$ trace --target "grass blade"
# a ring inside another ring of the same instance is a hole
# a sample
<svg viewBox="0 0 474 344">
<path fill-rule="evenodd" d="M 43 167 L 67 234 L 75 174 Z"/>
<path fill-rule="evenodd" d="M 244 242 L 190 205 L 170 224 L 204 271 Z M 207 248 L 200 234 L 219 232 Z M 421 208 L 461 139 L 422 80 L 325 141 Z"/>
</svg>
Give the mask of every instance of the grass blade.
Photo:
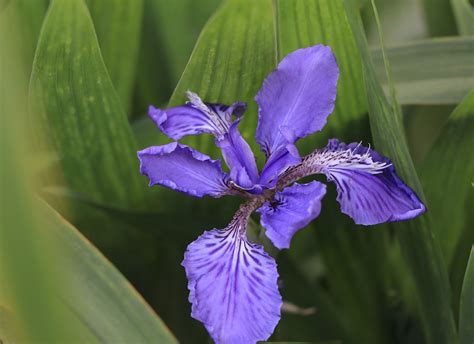
<svg viewBox="0 0 474 344">
<path fill-rule="evenodd" d="M 460 322 L 459 326 L 460 340 L 460 344 L 472 344 L 474 337 L 474 248 L 471 248 L 471 252 L 467 266 L 464 276 L 464 280 L 462 290 L 461 302 L 460 309 Z"/>
</svg>

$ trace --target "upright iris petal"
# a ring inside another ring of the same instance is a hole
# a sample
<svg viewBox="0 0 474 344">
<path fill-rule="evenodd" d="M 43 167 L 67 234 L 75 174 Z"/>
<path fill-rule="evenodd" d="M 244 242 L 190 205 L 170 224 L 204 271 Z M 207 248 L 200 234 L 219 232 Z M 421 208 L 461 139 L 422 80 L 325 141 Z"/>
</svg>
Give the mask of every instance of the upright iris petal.
<svg viewBox="0 0 474 344">
<path fill-rule="evenodd" d="M 188 280 L 188 287 L 190 291 L 189 299 L 192 304 L 192 316 L 203 323 L 216 343 L 227 344 L 254 343 L 269 338 L 280 318 L 280 310 L 282 302 L 278 289 L 277 283 L 278 275 L 275 261 L 264 251 L 262 246 L 249 242 L 246 237 L 246 230 L 248 217 L 253 208 L 248 210 L 241 208 L 227 228 L 222 230 L 214 230 L 206 232 L 188 246 L 183 263 Z"/>
<path fill-rule="evenodd" d="M 290 144 L 280 146 L 274 153 L 272 153 L 269 157 L 263 169 L 259 180 L 259 184 L 263 185 L 269 188 L 273 188 L 276 184 L 278 180 L 278 176 L 289 167 L 296 164 L 300 162 L 301 158 L 300 159 L 299 153 L 295 145 Z"/>
<path fill-rule="evenodd" d="M 244 188 L 250 188 L 256 184 L 259 178 L 257 167 L 255 162 L 255 158 L 248 143 L 243 138 L 238 130 L 238 125 L 241 119 L 237 119 L 234 123 L 232 123 L 227 133 L 216 139 L 216 145 L 221 149 L 224 159 L 231 170 L 230 177 L 240 186 Z"/>
<path fill-rule="evenodd" d="M 333 110 L 336 97 L 336 89 L 339 71 L 334 55 L 329 47 L 322 45 L 317 45 L 312 47 L 301 49 L 289 54 L 281 61 L 276 70 L 271 73 L 265 80 L 255 99 L 259 106 L 259 120 L 255 138 L 268 157 L 281 146 L 296 142 L 299 139 L 322 129 L 328 116 Z"/>
</svg>

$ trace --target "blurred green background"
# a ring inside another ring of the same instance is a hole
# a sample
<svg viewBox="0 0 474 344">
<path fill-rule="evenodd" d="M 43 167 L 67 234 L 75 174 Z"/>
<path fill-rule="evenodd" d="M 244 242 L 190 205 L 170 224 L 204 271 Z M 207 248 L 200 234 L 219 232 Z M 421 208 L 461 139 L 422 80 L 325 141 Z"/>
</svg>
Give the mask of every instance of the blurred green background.
<svg viewBox="0 0 474 344">
<path fill-rule="evenodd" d="M 0 0 L 0 227 L 0 343 L 212 343 L 202 325 L 191 318 L 186 279 L 181 263 L 186 246 L 205 230 L 224 227 L 238 206 L 238 199 L 194 199 L 160 187 L 148 188 L 146 178 L 139 174 L 136 150 L 169 142 L 146 117 L 148 105 L 163 107 L 183 103 L 186 89 L 196 92 L 206 101 L 225 103 L 247 101 L 250 106 L 240 127 L 255 152 L 259 150 L 253 138 L 257 121 L 257 108 L 253 98 L 266 75 L 292 50 L 320 43 L 331 45 L 341 70 L 336 107 L 323 131 L 300 142 L 300 151 L 307 153 L 326 144 L 328 138 L 368 143 L 392 159 L 400 175 L 426 202 L 429 212 L 411 222 L 366 227 L 358 226 L 340 212 L 333 185 L 329 185 L 321 216 L 294 237 L 291 249 L 275 252 L 281 279 L 281 292 L 287 305 L 270 342 L 295 341 L 317 343 L 407 343 L 472 344 L 474 340 L 474 213 L 474 12 L 472 0 L 222 0 Z M 187 138 L 186 143 L 216 158 L 220 155 L 208 136 Z M 264 241 L 261 227 L 254 225 L 254 236 Z M 258 155 L 258 165 L 263 166 L 263 155 Z"/>
</svg>

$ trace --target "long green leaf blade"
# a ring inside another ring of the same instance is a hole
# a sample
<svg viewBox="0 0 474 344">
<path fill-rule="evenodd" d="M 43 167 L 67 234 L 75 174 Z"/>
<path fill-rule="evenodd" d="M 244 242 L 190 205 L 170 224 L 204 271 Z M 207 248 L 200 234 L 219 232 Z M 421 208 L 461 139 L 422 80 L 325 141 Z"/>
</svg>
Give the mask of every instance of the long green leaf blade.
<svg viewBox="0 0 474 344">
<path fill-rule="evenodd" d="M 462 290 L 460 310 L 460 319 L 459 326 L 460 340 L 460 344 L 471 344 L 474 339 L 474 246 L 471 250 L 469 259 L 466 270 L 464 276 L 464 280 Z"/>
<path fill-rule="evenodd" d="M 94 24 L 102 54 L 104 61 L 125 112 L 129 114 L 130 104 L 133 93 L 133 89 L 135 78 L 135 71 L 137 63 L 140 38 L 143 9 L 143 0 L 125 1 L 107 0 L 95 1 L 88 1 L 88 5 Z"/>
<path fill-rule="evenodd" d="M 386 51 L 392 67 L 394 81 L 396 85 L 398 97 L 401 104 L 429 104 L 433 105 L 442 104 L 458 104 L 474 86 L 474 41 L 474 37 L 449 37 L 451 38 L 432 39 L 412 42 L 388 48 Z M 381 48 L 372 51 L 377 77 L 382 83 L 385 89 L 388 88 Z"/>
<path fill-rule="evenodd" d="M 433 228 L 436 232 L 442 246 L 447 265 L 451 264 L 455 252 L 464 231 L 468 232 L 473 230 L 467 222 L 467 213 L 472 209 L 474 198 L 474 189 L 472 185 L 474 178 L 474 159 L 471 159 L 474 142 L 474 91 L 472 91 L 454 111 L 450 116 L 439 137 L 425 159 L 421 175 L 433 219 Z M 467 203 L 471 201 L 471 206 Z"/>
<path fill-rule="evenodd" d="M 451 0 L 451 4 L 454 14 L 459 33 L 462 35 L 474 35 L 474 7 L 469 0 Z"/>
<path fill-rule="evenodd" d="M 62 277 L 69 288 L 61 288 L 60 297 L 65 307 L 71 311 L 71 321 L 75 321 L 86 326 L 95 342 L 119 342 L 142 343 L 156 342 L 163 343 L 178 343 L 166 327 L 136 291 L 112 264 L 73 227 L 49 206 L 44 204 L 40 207 L 41 215 L 41 226 L 44 232 L 44 236 L 49 237 L 56 242 L 61 242 L 61 264 L 56 274 Z"/>
<path fill-rule="evenodd" d="M 19 51 L 19 56 L 16 58 L 20 58 L 24 68 L 25 72 L 30 73 L 36 46 L 41 27 L 48 5 L 48 0 L 42 0 L 30 1 L 28 0 L 5 1 L 4 8 L 0 9 L 3 21 L 11 28 L 15 21 L 22 23 L 21 28 L 18 33 L 18 37 L 23 43 L 18 47 Z M 6 49 L 6 47 L 2 47 L 2 49 Z"/>
<path fill-rule="evenodd" d="M 449 117 L 440 135 L 427 155 L 421 170 L 421 179 L 425 188 L 433 220 L 432 227 L 439 239 L 446 264 L 449 270 L 452 289 L 452 299 L 454 314 L 458 314 L 458 307 L 464 273 L 471 246 L 474 241 L 474 233 L 472 229 L 473 218 L 472 211 L 474 204 L 474 188 L 472 184 L 474 180 L 474 160 L 470 158 L 474 144 L 474 91 L 473 90 L 453 112 Z"/>
<path fill-rule="evenodd" d="M 31 116 L 39 130 L 45 133 L 51 147 L 57 154 L 66 185 L 73 191 L 97 201 L 121 207 L 142 207 L 143 181 L 138 174 L 138 162 L 136 158 L 136 143 L 102 59 L 91 19 L 83 0 L 73 1 L 53 0 L 43 26 L 35 58 L 30 87 Z"/>
<path fill-rule="evenodd" d="M 0 74 L 9 81 L 0 83 L 0 250 L 0 329 L 1 340 L 5 342 L 64 342 L 73 334 L 77 334 L 79 329 L 64 321 L 63 314 L 54 299 L 52 287 L 56 288 L 59 284 L 57 276 L 53 274 L 51 268 L 59 261 L 52 259 L 52 254 L 56 252 L 56 245 L 42 237 L 37 221 L 38 217 L 33 205 L 34 198 L 30 190 L 32 184 L 31 175 L 35 164 L 25 157 L 28 147 L 28 123 L 26 119 L 26 107 L 22 106 L 27 96 L 29 67 L 23 63 L 24 52 L 20 32 L 22 24 L 16 17 L 10 17 L 11 12 L 0 11 Z"/>
<path fill-rule="evenodd" d="M 409 268 L 416 288 L 414 292 L 418 305 L 418 312 L 423 324 L 425 336 L 428 343 L 454 343 L 456 339 L 456 333 L 449 301 L 450 290 L 447 273 L 445 269 L 438 243 L 434 238 L 427 215 L 397 226 L 396 234 L 401 245 L 402 253 Z M 410 156 L 404 133 L 401 116 L 398 112 L 398 106 L 387 101 L 382 88 L 377 79 L 358 11 L 354 8 L 349 0 L 345 0 L 346 10 L 362 59 L 369 106 L 369 116 L 376 149 L 391 158 L 400 176 L 423 198 L 423 192 Z M 392 98 L 392 102 L 397 100 Z"/>
</svg>

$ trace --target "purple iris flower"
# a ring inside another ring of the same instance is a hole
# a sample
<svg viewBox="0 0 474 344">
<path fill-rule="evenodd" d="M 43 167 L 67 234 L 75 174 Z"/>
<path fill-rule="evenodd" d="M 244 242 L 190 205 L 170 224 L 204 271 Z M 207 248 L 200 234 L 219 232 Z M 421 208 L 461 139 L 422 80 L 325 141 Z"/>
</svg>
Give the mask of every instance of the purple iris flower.
<svg viewBox="0 0 474 344">
<path fill-rule="evenodd" d="M 183 262 L 188 280 L 189 300 L 192 304 L 192 316 L 203 323 L 216 343 L 252 343 L 269 338 L 280 318 L 282 300 L 277 284 L 278 274 L 275 260 L 265 252 L 262 246 L 248 241 L 246 233 L 247 223 L 251 214 L 257 211 L 267 236 L 278 249 L 289 248 L 293 235 L 319 215 L 326 186 L 316 181 L 303 184 L 297 183 L 300 178 L 315 174 L 324 174 L 328 180 L 336 184 L 341 211 L 351 217 L 357 224 L 368 225 L 411 219 L 424 212 L 425 208 L 417 196 L 397 175 L 389 159 L 357 143 L 346 144 L 332 138 L 325 148 L 319 149 L 301 158 L 294 144 L 298 140 L 322 129 L 334 107 L 339 70 L 331 49 L 323 44 L 295 51 L 284 58 L 278 66 L 265 80 L 255 99 L 259 107 L 256 140 L 266 157 L 266 162 L 260 174 L 252 151 L 239 132 L 238 125 L 246 109 L 246 104 L 237 102 L 229 106 L 205 103 L 195 93 L 187 92 L 189 103 L 164 110 L 150 107 L 149 115 L 162 132 L 175 141 L 185 136 L 206 133 L 212 134 L 229 168 L 229 173 L 224 172 L 219 161 L 177 142 L 147 148 L 138 152 L 141 173 L 148 177 L 151 185 L 159 184 L 198 197 L 236 195 L 246 200 L 239 208 L 227 228 L 207 231 L 188 246 Z"/>
</svg>

